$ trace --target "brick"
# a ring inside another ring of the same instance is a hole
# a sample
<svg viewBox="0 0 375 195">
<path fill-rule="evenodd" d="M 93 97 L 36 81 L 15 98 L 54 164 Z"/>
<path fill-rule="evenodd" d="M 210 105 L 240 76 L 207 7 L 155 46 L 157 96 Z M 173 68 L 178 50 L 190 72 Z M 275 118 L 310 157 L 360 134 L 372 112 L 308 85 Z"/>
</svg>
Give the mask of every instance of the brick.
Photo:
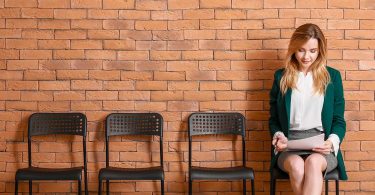
<svg viewBox="0 0 375 195">
<path fill-rule="evenodd" d="M 93 9 L 89 9 L 88 12 L 88 18 L 91 19 L 117 19 L 118 17 L 118 11 L 116 10 L 107 10 Z"/>
<path fill-rule="evenodd" d="M 18 8 L 2 8 L 0 11 L 0 18 L 19 18 L 21 14 L 20 9 Z"/>
<path fill-rule="evenodd" d="M 265 0 L 264 3 L 264 8 L 295 8 L 295 1 L 289 0 L 284 1 L 280 0 Z"/>
<path fill-rule="evenodd" d="M 68 20 L 60 20 L 48 19 L 38 20 L 38 28 L 41 29 L 69 29 L 70 27 L 70 21 Z"/>
<path fill-rule="evenodd" d="M 203 81 L 205 82 L 200 82 L 200 90 L 204 91 L 207 90 L 219 90 L 217 91 L 224 90 L 231 90 L 231 83 L 226 81 Z"/>
<path fill-rule="evenodd" d="M 54 35 L 53 30 L 36 30 L 30 29 L 32 30 L 23 30 L 22 33 L 22 38 L 33 39 L 53 39 Z M 16 33 L 15 35 L 17 35 Z"/>
<path fill-rule="evenodd" d="M 86 10 L 82 9 L 55 9 L 54 12 L 54 18 L 57 19 L 82 19 L 87 18 L 87 14 Z"/>
<path fill-rule="evenodd" d="M 168 21 L 168 30 L 195 30 L 200 29 L 200 24 L 198 20 L 179 20 L 177 21 Z"/>
<path fill-rule="evenodd" d="M 229 20 L 201 20 L 200 23 L 200 29 L 230 29 L 231 27 L 231 21 Z M 239 29 L 235 27 L 235 24 L 233 24 L 233 29 Z"/>
<path fill-rule="evenodd" d="M 99 40 L 71 40 L 70 43 L 71 43 L 70 45 L 71 49 L 102 49 L 103 47 L 103 41 Z"/>
<path fill-rule="evenodd" d="M 135 24 L 135 29 L 138 30 L 167 30 L 168 25 L 167 21 L 136 21 Z"/>
<path fill-rule="evenodd" d="M 119 100 L 131 101 L 132 100 L 137 101 L 135 100 L 147 101 L 151 100 L 150 93 L 150 91 L 120 91 L 119 94 Z"/>
<path fill-rule="evenodd" d="M 167 109 L 166 102 L 145 102 L 137 101 L 139 102 L 135 102 L 135 110 L 144 111 L 148 111 L 155 112 L 166 111 Z"/>
<path fill-rule="evenodd" d="M 38 82 L 36 81 L 7 81 L 6 86 L 7 90 L 37 90 L 38 88 Z"/>
<path fill-rule="evenodd" d="M 106 9 L 134 9 L 135 7 L 135 1 L 133 0 L 103 0 L 103 8 Z"/>
<path fill-rule="evenodd" d="M 80 30 L 56 30 L 55 33 L 55 39 L 85 39 L 87 38 L 87 34 L 86 31 Z"/>
<path fill-rule="evenodd" d="M 0 38 L 21 38 L 21 32 L 20 30 L 12 29 L 0 29 Z"/>
<path fill-rule="evenodd" d="M 184 33 L 184 38 L 187 39 L 206 39 L 204 40 L 211 39 L 215 39 L 216 32 L 213 30 L 185 30 Z"/>
<path fill-rule="evenodd" d="M 90 70 L 89 73 L 89 80 L 120 80 L 120 71 L 112 71 L 94 70 Z"/>
<path fill-rule="evenodd" d="M 92 111 L 96 110 L 97 111 L 102 110 L 102 101 L 90 101 L 84 100 L 86 101 L 72 101 L 71 104 L 71 110 L 76 111 L 84 111 L 88 110 Z"/>
<path fill-rule="evenodd" d="M 209 0 L 201 0 L 200 3 L 200 8 L 231 8 L 231 0 L 218 0 L 214 2 Z"/>
<path fill-rule="evenodd" d="M 313 23 L 317 25 L 323 30 L 327 28 L 327 21 L 324 19 L 301 19 L 297 18 L 296 21 L 296 22 L 295 26 L 297 27 L 307 23 Z"/>
<path fill-rule="evenodd" d="M 280 18 L 310 18 L 310 11 L 307 9 L 282 9 L 284 10 L 280 10 Z M 308 8 L 302 6 L 299 8 Z M 306 4 L 308 6 L 312 4 Z M 298 4 L 298 1 L 297 2 Z"/>
<path fill-rule="evenodd" d="M 374 80 L 375 73 L 374 72 L 360 71 L 348 71 L 346 74 L 346 79 L 349 80 Z"/>
<path fill-rule="evenodd" d="M 375 9 L 375 8 L 374 4 L 372 0 L 360 0 L 360 9 Z"/>
<path fill-rule="evenodd" d="M 70 6 L 70 0 L 38 0 L 38 7 L 41 8 L 69 8 Z"/>
<path fill-rule="evenodd" d="M 194 70 L 198 70 L 198 63 L 193 61 L 168 61 L 167 64 L 167 71 L 179 71 Z"/>
<path fill-rule="evenodd" d="M 41 49 L 69 49 L 70 47 L 70 41 L 68 40 L 38 40 L 38 47 Z"/>
<path fill-rule="evenodd" d="M 167 8 L 167 1 L 161 1 L 143 0 L 139 0 L 141 1 L 137 1 L 136 6 L 136 10 L 166 10 Z"/>
<path fill-rule="evenodd" d="M 102 1 L 100 0 L 71 0 L 71 8 L 102 8 Z"/>
<path fill-rule="evenodd" d="M 245 30 L 218 30 L 217 33 L 217 38 L 219 39 L 223 39 L 238 40 L 242 40 L 247 39 L 247 31 Z"/>
<path fill-rule="evenodd" d="M 349 0 L 329 0 L 328 3 L 328 8 L 359 8 L 359 1 L 357 0 L 353 1 Z"/>
<path fill-rule="evenodd" d="M 22 91 L 21 94 L 21 101 L 53 101 L 53 97 L 52 92 L 46 91 L 40 92 L 42 91 Z"/>
<path fill-rule="evenodd" d="M 199 0 L 182 1 L 176 0 L 168 0 L 168 9 L 195 9 L 199 8 Z"/>
<path fill-rule="evenodd" d="M 185 39 L 183 37 L 183 31 L 154 31 L 153 34 L 153 40 L 181 40 Z"/>
<path fill-rule="evenodd" d="M 84 59 L 85 57 L 85 55 L 84 50 L 54 50 L 53 53 L 53 59 Z"/>
<path fill-rule="evenodd" d="M 186 71 L 186 80 L 216 80 L 216 72 L 212 71 Z"/>
<path fill-rule="evenodd" d="M 215 100 L 215 93 L 212 91 L 184 91 L 184 95 L 183 96 L 185 101 L 211 101 Z"/>
<path fill-rule="evenodd" d="M 245 59 L 245 52 L 243 51 L 214 51 L 215 60 L 241 60 Z"/>
<path fill-rule="evenodd" d="M 360 84 L 360 89 L 363 90 L 374 90 L 375 88 L 375 82 L 373 81 L 362 81 Z"/>
<path fill-rule="evenodd" d="M 7 19 L 6 22 L 6 28 L 27 28 L 31 29 L 33 28 L 37 28 L 37 20 L 35 19 Z"/>
<path fill-rule="evenodd" d="M 327 0 L 310 1 L 306 0 L 297 0 L 296 3 L 296 7 L 299 8 L 327 8 Z"/>
<path fill-rule="evenodd" d="M 124 29 L 128 29 L 130 30 L 134 29 L 135 23 L 134 25 L 134 21 L 124 20 L 104 20 L 103 23 L 103 28 L 106 29 L 122 29 L 120 30 Z"/>
<path fill-rule="evenodd" d="M 139 72 L 131 71 L 122 71 L 121 74 L 121 80 L 152 80 L 153 76 L 152 72 L 147 71 L 142 72 L 138 71 Z"/>
<path fill-rule="evenodd" d="M 100 20 L 90 20 L 85 19 L 81 20 L 71 20 L 71 29 L 102 29 L 103 27 L 103 22 Z"/>
<path fill-rule="evenodd" d="M 294 20 L 295 19 L 265 19 L 264 22 L 264 28 L 269 29 L 288 28 L 293 28 L 295 23 Z"/>
<path fill-rule="evenodd" d="M 20 92 L 18 91 L 0 91 L 0 100 L 19 100 L 21 99 Z"/>
<path fill-rule="evenodd" d="M 312 9 L 311 12 L 311 18 L 319 18 L 336 19 L 344 18 L 344 13 L 342 9 Z"/>
<path fill-rule="evenodd" d="M 191 101 L 188 102 L 184 101 L 169 101 L 168 104 L 168 111 L 197 111 L 199 106 L 197 102 Z"/>
<path fill-rule="evenodd" d="M 182 11 L 180 10 L 174 10 L 172 11 L 152 11 L 151 14 L 151 19 L 154 20 L 181 20 L 182 18 Z"/>
<path fill-rule="evenodd" d="M 256 90 L 263 89 L 263 82 L 261 81 L 233 81 L 232 84 L 232 90 Z"/>
<path fill-rule="evenodd" d="M 166 90 L 167 88 L 167 82 L 165 81 L 137 81 L 135 87 L 136 90 Z"/>
<path fill-rule="evenodd" d="M 70 101 L 85 100 L 85 94 L 84 92 L 76 91 L 58 91 L 53 93 L 53 100 L 58 101 Z"/>
<path fill-rule="evenodd" d="M 179 51 L 150 51 L 150 59 L 153 60 L 177 60 L 181 59 L 181 52 Z"/>
<path fill-rule="evenodd" d="M 344 12 L 344 18 L 347 19 L 373 19 L 375 15 L 375 10 L 363 10 L 349 9 L 345 9 Z"/>
<path fill-rule="evenodd" d="M 52 51 L 50 50 L 21 50 L 20 53 L 20 59 L 39 59 L 37 60 L 46 59 L 52 59 Z"/>
<path fill-rule="evenodd" d="M 367 29 L 374 30 L 375 28 L 375 22 L 372 20 L 361 20 L 360 23 L 360 29 Z"/>
<path fill-rule="evenodd" d="M 5 7 L 37 7 L 37 3 L 38 4 L 37 0 L 5 0 Z"/>
<path fill-rule="evenodd" d="M 111 50 L 86 50 L 86 59 L 99 60 L 115 60 L 116 58 L 116 52 Z M 122 60 L 121 58 L 118 59 Z"/>
<path fill-rule="evenodd" d="M 193 9 L 189 10 L 183 10 L 183 19 L 187 20 L 202 19 L 214 19 L 214 10 L 212 9 Z"/>
<path fill-rule="evenodd" d="M 104 61 L 103 64 L 103 69 L 106 70 L 120 70 L 118 69 L 125 70 L 134 70 L 134 62 L 128 61 Z"/>
<path fill-rule="evenodd" d="M 375 62 L 370 60 L 371 61 L 366 61 L 366 60 L 364 61 L 359 61 L 359 69 L 362 70 L 369 70 L 374 69 L 375 65 Z"/>
<path fill-rule="evenodd" d="M 260 9 L 258 10 L 248 10 L 247 13 L 247 18 L 252 19 L 262 19 L 271 18 L 275 18 L 279 17 L 278 10 L 276 9 Z"/>
<path fill-rule="evenodd" d="M 139 61 L 135 63 L 135 70 L 140 71 L 151 71 L 153 70 L 162 71 L 166 70 L 166 66 L 165 62 L 151 61 Z"/>
<path fill-rule="evenodd" d="M 183 92 L 181 91 L 152 91 L 151 94 L 151 101 L 172 101 L 183 100 Z"/>
<path fill-rule="evenodd" d="M 186 41 L 168 41 L 168 50 L 197 50 L 198 48 L 198 41 L 188 40 L 184 40 Z"/>
<path fill-rule="evenodd" d="M 25 71 L 24 72 L 24 80 L 56 80 L 56 75 L 55 71 L 45 70 L 27 70 Z"/>
<path fill-rule="evenodd" d="M 7 69 L 10 70 L 21 70 L 34 69 L 38 69 L 38 61 L 36 60 L 8 60 L 7 63 Z M 22 79 L 20 77 L 13 75 L 11 76 L 14 78 L 18 78 Z M 2 75 L 6 76 L 3 74 L 2 74 Z M 11 78 L 6 78 L 9 79 Z"/>
<path fill-rule="evenodd" d="M 375 36 L 373 33 L 373 30 L 347 30 L 345 36 L 346 39 L 373 39 Z"/>
<path fill-rule="evenodd" d="M 359 20 L 344 20 L 340 19 L 342 20 L 328 20 L 328 29 L 359 29 Z"/>
<path fill-rule="evenodd" d="M 119 18 L 122 19 L 130 19 L 149 20 L 150 18 L 150 11 L 131 10 L 120 10 L 119 13 Z"/>
<path fill-rule="evenodd" d="M 118 59 L 121 60 L 148 60 L 149 58 L 149 52 L 147 51 L 119 51 L 118 54 Z"/>
<path fill-rule="evenodd" d="M 70 88 L 70 82 L 68 81 L 40 81 L 39 84 L 39 90 L 69 90 Z"/>
<path fill-rule="evenodd" d="M 106 90 L 134 90 L 134 82 L 132 81 L 104 81 L 103 85 L 103 89 Z"/>
<path fill-rule="evenodd" d="M 246 71 L 218 71 L 217 74 L 217 80 L 248 80 L 248 72 Z"/>
<path fill-rule="evenodd" d="M 134 102 L 126 101 L 103 101 L 103 110 L 134 110 Z M 113 151 L 112 147 L 111 150 L 112 151 Z"/>
<path fill-rule="evenodd" d="M 183 51 L 182 55 L 182 59 L 185 60 L 212 60 L 213 58 L 213 52 L 209 50 L 200 50 L 198 51 Z"/>
<path fill-rule="evenodd" d="M 277 59 L 277 52 L 276 52 L 272 50 L 247 50 L 246 53 L 246 59 Z"/>
<path fill-rule="evenodd" d="M 37 41 L 32 39 L 7 39 L 6 42 L 6 47 L 12 49 L 37 49 Z"/>
<path fill-rule="evenodd" d="M 168 82 L 168 90 L 198 90 L 199 86 L 199 83 L 195 81 L 170 81 L 172 82 Z"/>
<path fill-rule="evenodd" d="M 371 50 L 346 50 L 344 51 L 343 52 L 343 59 L 352 59 L 365 60 L 369 60 L 374 59 L 374 52 Z"/>
<path fill-rule="evenodd" d="M 230 62 L 228 61 L 200 61 L 199 64 L 199 70 L 230 70 Z"/>
<path fill-rule="evenodd" d="M 245 8 L 256 9 L 263 8 L 263 0 L 254 0 L 250 2 L 251 1 L 243 0 L 233 0 L 232 3 L 232 8 L 241 8 L 239 9 Z"/>
<path fill-rule="evenodd" d="M 71 90 L 102 90 L 102 81 L 88 80 L 75 80 L 71 81 Z"/>
<path fill-rule="evenodd" d="M 86 99 L 89 100 L 118 100 L 118 92 L 116 91 L 87 91 L 86 94 Z"/>
<path fill-rule="evenodd" d="M 150 40 L 152 39 L 152 35 L 150 31 L 133 31 L 125 30 L 121 30 L 120 33 L 120 39 L 125 39 L 142 40 Z"/>
<path fill-rule="evenodd" d="M 88 38 L 91 39 L 118 39 L 119 37 L 119 31 L 117 30 L 88 30 Z"/>
<path fill-rule="evenodd" d="M 231 104 L 230 101 L 210 101 L 206 102 L 200 102 L 199 109 L 202 111 L 219 110 L 223 111 L 232 109 L 231 108 Z"/>
<path fill-rule="evenodd" d="M 166 41 L 137 41 L 136 44 L 136 50 L 166 50 L 167 46 L 167 45 Z"/>
</svg>

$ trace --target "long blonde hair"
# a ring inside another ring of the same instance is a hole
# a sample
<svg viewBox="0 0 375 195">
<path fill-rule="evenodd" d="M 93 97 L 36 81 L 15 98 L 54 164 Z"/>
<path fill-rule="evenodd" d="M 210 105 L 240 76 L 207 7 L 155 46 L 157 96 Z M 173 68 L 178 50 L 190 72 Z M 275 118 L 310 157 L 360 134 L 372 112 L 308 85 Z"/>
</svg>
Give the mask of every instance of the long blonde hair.
<svg viewBox="0 0 375 195">
<path fill-rule="evenodd" d="M 318 26 L 314 24 L 309 23 L 300 26 L 296 29 L 291 38 L 289 43 L 288 50 L 286 56 L 284 73 L 281 79 L 280 84 L 280 90 L 284 96 L 288 89 L 295 89 L 297 80 L 298 79 L 299 63 L 295 55 L 296 51 L 302 47 L 309 39 L 314 38 L 318 40 L 318 45 L 319 51 L 317 59 L 313 63 L 310 68 L 312 73 L 313 79 L 313 83 L 314 91 L 320 94 L 324 94 L 326 88 L 330 81 L 330 77 L 325 64 L 327 52 L 327 45 L 326 40 L 321 30 Z"/>
</svg>

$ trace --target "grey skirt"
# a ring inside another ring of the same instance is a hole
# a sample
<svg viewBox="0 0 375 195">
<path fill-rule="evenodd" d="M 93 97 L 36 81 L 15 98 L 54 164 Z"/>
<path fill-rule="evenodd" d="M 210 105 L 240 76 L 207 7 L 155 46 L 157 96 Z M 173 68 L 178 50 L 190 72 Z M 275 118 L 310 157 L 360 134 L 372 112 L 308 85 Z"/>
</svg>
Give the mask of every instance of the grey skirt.
<svg viewBox="0 0 375 195">
<path fill-rule="evenodd" d="M 305 131 L 297 130 L 291 130 L 289 131 L 288 140 L 293 140 L 306 138 L 318 135 L 322 133 L 322 132 L 317 129 L 313 128 L 315 129 L 303 130 Z M 307 156 L 316 152 L 310 151 L 283 151 L 285 152 L 281 152 L 277 161 L 277 164 L 280 169 L 286 172 L 287 172 L 283 165 L 286 158 L 291 155 L 298 155 L 305 159 Z M 333 152 L 331 153 L 326 155 L 322 154 L 325 158 L 327 162 L 327 167 L 325 171 L 325 174 L 331 171 L 337 167 L 337 159 Z"/>
</svg>

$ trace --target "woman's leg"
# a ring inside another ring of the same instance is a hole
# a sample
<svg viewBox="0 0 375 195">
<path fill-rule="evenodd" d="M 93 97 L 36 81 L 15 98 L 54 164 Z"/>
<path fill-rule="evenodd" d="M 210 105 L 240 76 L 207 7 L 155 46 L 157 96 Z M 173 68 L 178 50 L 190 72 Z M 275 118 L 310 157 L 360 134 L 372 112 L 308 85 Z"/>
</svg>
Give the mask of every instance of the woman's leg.
<svg viewBox="0 0 375 195">
<path fill-rule="evenodd" d="M 291 186 L 293 190 L 294 194 L 298 195 L 302 194 L 302 190 L 304 181 L 304 166 L 305 166 L 303 158 L 298 155 L 292 154 L 287 157 L 286 157 L 284 162 L 283 164 L 285 169 L 289 175 L 290 179 Z"/>
<path fill-rule="evenodd" d="M 303 189 L 303 195 L 319 195 L 322 193 L 323 177 L 322 172 L 325 170 L 327 166 L 327 162 L 325 158 L 322 154 L 315 153 L 308 156 L 305 161 L 305 175 Z"/>
</svg>

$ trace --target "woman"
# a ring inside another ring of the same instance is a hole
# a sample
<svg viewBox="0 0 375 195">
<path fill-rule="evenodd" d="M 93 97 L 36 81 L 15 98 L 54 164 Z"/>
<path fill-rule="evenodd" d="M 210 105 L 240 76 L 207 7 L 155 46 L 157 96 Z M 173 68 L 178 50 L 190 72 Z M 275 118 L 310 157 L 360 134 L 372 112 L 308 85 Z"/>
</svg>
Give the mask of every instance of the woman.
<svg viewBox="0 0 375 195">
<path fill-rule="evenodd" d="M 343 95 L 343 89 L 341 76 L 339 71 L 325 65 L 327 50 L 325 38 L 321 30 L 317 25 L 311 24 L 304 24 L 296 29 L 291 38 L 289 45 L 285 63 L 285 68 L 276 71 L 274 77 L 274 82 L 270 94 L 270 113 L 269 126 L 272 138 L 272 143 L 275 149 L 271 162 L 271 170 L 275 165 L 289 174 L 292 188 L 295 194 L 307 194 L 311 195 L 318 194 L 322 194 L 323 176 L 322 172 L 326 173 L 338 167 L 340 179 L 346 180 L 347 178 L 342 156 L 339 148 L 346 131 L 346 123 L 344 119 L 344 111 L 345 103 Z M 286 151 L 288 140 L 292 140 L 305 138 L 321 134 L 325 133 L 325 140 L 324 145 L 313 149 L 312 151 Z"/>
</svg>

